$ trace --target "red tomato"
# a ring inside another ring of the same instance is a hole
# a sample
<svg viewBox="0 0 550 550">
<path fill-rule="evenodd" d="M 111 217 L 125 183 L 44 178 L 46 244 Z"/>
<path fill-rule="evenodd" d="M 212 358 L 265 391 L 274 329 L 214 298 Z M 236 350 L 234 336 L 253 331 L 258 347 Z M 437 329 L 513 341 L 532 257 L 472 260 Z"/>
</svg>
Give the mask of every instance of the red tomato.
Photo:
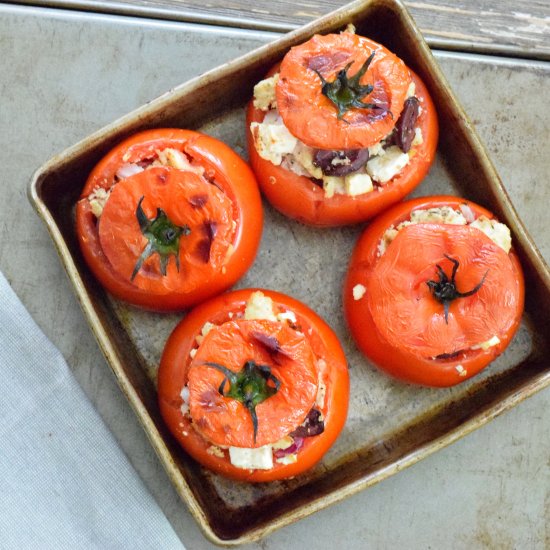
<svg viewBox="0 0 550 550">
<path fill-rule="evenodd" d="M 404 62 L 380 44 L 361 36 L 347 32 L 336 34 L 316 35 L 306 42 L 291 49 L 281 62 L 279 79 L 276 92 L 278 109 L 289 131 L 308 146 L 325 149 L 352 149 L 368 147 L 383 139 L 393 128 L 402 110 L 411 78 Z M 360 80 L 362 86 L 370 85 L 373 89 L 361 99 L 362 103 L 384 106 L 384 110 L 352 107 L 341 117 L 333 102 L 322 93 L 321 78 L 332 83 L 342 70 L 349 66 L 349 78 L 358 73 L 372 54 L 372 58 L 368 64 L 368 68 Z"/>
<path fill-rule="evenodd" d="M 396 205 L 374 221 L 361 236 L 353 253 L 344 287 L 344 309 L 350 330 L 360 350 L 379 367 L 395 377 L 408 382 L 437 387 L 453 386 L 475 375 L 499 355 L 508 345 L 520 324 L 524 301 L 524 282 L 521 267 L 513 250 L 507 253 L 480 230 L 469 225 L 454 225 L 438 223 L 418 223 L 402 228 L 383 254 L 379 255 L 379 245 L 387 229 L 409 219 L 413 210 L 446 207 L 470 209 L 476 219 L 482 216 L 492 219 L 494 215 L 478 205 L 457 197 L 443 196 L 419 198 Z M 497 336 L 499 342 L 485 349 L 477 347 Z M 355 285 L 364 285 L 363 296 L 354 296 Z M 466 296 L 456 296 L 455 291 Z"/>
<path fill-rule="evenodd" d="M 162 356 L 158 377 L 159 404 L 162 415 L 174 436 L 187 452 L 204 466 L 225 476 L 250 482 L 272 481 L 297 475 L 309 469 L 318 462 L 340 433 L 346 419 L 349 396 L 349 380 L 345 356 L 336 336 L 327 324 L 304 304 L 277 292 L 262 290 L 263 294 L 273 300 L 275 311 L 280 313 L 289 311 L 295 313 L 296 321 L 244 320 L 243 315 L 247 301 L 255 289 L 245 289 L 221 295 L 195 308 L 174 330 L 167 342 Z M 255 448 L 277 442 L 301 425 L 314 408 L 321 413 L 324 424 L 324 432 L 302 439 L 295 463 L 285 464 L 274 461 L 273 468 L 249 470 L 234 466 L 229 460 L 228 451 L 222 448 L 231 446 Z M 227 374 L 236 375 L 251 361 L 257 365 L 268 366 L 272 377 L 264 381 L 272 393 L 277 383 L 280 388 L 255 406 L 256 428 L 250 410 L 242 401 L 228 395 L 238 384 L 228 382 Z M 189 391 L 189 414 L 184 414 L 181 407 L 184 402 L 181 392 L 186 385 Z M 197 349 L 197 339 L 207 321 L 217 325 L 205 335 Z M 320 384 L 326 387 L 324 399 L 317 403 Z M 220 366 L 229 369 L 224 374 Z"/>
<path fill-rule="evenodd" d="M 402 62 L 386 49 L 367 39 L 346 33 L 331 35 L 341 48 L 329 53 L 322 41 L 329 37 L 316 37 L 305 44 L 291 50 L 280 64 L 280 75 L 277 90 L 277 104 L 285 124 L 293 134 L 320 149 L 342 149 L 372 145 L 388 134 L 396 123 L 401 112 L 410 81 L 415 82 L 415 93 L 421 108 L 415 127 L 420 127 L 424 141 L 411 149 L 409 162 L 393 179 L 369 192 L 354 196 L 338 193 L 326 199 L 324 189 L 307 176 L 299 175 L 261 157 L 256 150 L 250 125 L 254 122 L 262 123 L 267 112 L 256 109 L 251 100 L 247 109 L 247 134 L 250 163 L 256 175 L 262 191 L 273 206 L 284 214 L 303 223 L 318 226 L 333 226 L 356 223 L 367 220 L 400 200 L 417 186 L 427 174 L 435 156 L 438 137 L 438 123 L 435 108 L 428 91 L 419 77 L 404 66 Z M 311 80 L 320 79 L 314 71 L 303 70 L 304 59 L 321 66 L 324 60 L 327 77 L 345 65 L 354 46 L 358 48 L 358 57 L 353 69 L 363 61 L 368 52 L 376 51 L 366 78 L 379 82 L 381 87 L 375 87 L 373 102 L 384 94 L 385 100 L 379 102 L 389 107 L 393 116 L 373 117 L 374 110 L 352 109 L 339 121 L 337 108 L 320 92 L 320 82 L 314 86 Z M 299 84 L 300 74 L 309 84 L 302 89 Z M 268 73 L 267 78 L 279 71 L 278 64 Z M 286 73 L 292 74 L 284 81 Z M 351 116 L 353 123 L 346 120 Z M 396 68 L 393 72 L 388 67 Z"/>
<path fill-rule="evenodd" d="M 188 307 L 230 287 L 243 275 L 253 261 L 258 247 L 262 228 L 262 207 L 255 178 L 246 163 L 221 141 L 196 132 L 179 129 L 156 129 L 142 132 L 123 141 L 105 156 L 90 174 L 76 208 L 77 235 L 86 261 L 94 274 L 107 290 L 119 299 L 153 310 L 175 310 Z M 109 195 L 99 218 L 94 215 L 90 198 L 96 195 L 104 189 Z M 160 163 L 158 159 L 167 150 L 174 150 L 178 162 Z M 123 174 L 130 167 L 130 175 Z"/>
</svg>

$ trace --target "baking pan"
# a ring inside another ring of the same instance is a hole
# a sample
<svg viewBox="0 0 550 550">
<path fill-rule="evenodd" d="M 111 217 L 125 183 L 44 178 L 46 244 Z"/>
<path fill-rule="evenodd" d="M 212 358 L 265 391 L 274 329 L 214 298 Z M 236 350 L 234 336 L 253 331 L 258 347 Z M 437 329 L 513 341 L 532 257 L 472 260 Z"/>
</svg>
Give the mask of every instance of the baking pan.
<svg viewBox="0 0 550 550">
<path fill-rule="evenodd" d="M 91 327 L 123 391 L 134 408 L 171 479 L 206 535 L 214 542 L 226 544 L 249 542 L 379 481 L 461 437 L 550 383 L 548 354 L 550 274 L 511 205 L 497 175 L 473 129 L 442 76 L 427 47 L 403 6 L 394 0 L 353 3 L 285 37 L 187 83 L 117 121 L 49 161 L 33 176 L 29 192 L 32 203 L 47 225 Z M 510 348 L 481 375 L 459 386 L 445 391 L 411 387 L 386 378 L 361 357 L 347 334 L 341 312 L 341 282 L 359 227 L 315 230 L 285 219 L 266 205 L 266 225 L 257 262 L 239 286 L 262 286 L 286 292 L 310 304 L 333 326 L 345 347 L 350 367 L 352 390 L 348 422 L 338 442 L 312 472 L 288 481 L 253 486 L 229 481 L 205 471 L 185 455 L 166 430 L 158 411 L 155 387 L 156 368 L 165 339 L 182 315 L 159 315 L 141 311 L 111 299 L 95 281 L 84 264 L 76 242 L 72 211 L 90 169 L 116 142 L 138 130 L 161 126 L 176 126 L 200 129 L 225 141 L 242 153 L 245 141 L 243 104 L 250 98 L 253 86 L 292 44 L 301 43 L 315 33 L 341 30 L 349 22 L 356 24 L 358 32 L 383 43 L 406 61 L 427 83 L 436 104 L 442 129 L 436 165 L 416 194 L 450 193 L 463 195 L 489 208 L 512 228 L 515 247 L 521 257 L 527 280 L 526 311 L 522 325 Z"/>
</svg>

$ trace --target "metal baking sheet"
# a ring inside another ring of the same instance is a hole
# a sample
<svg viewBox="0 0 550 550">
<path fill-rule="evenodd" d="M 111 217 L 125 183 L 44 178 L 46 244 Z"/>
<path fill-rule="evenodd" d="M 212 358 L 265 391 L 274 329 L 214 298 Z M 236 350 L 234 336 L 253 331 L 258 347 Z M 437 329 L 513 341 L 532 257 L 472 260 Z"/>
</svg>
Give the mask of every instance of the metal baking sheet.
<svg viewBox="0 0 550 550">
<path fill-rule="evenodd" d="M 308 478 L 274 487 L 262 494 L 248 487 L 238 487 L 207 475 L 214 493 L 225 505 L 236 502 L 241 513 L 251 504 L 280 495 L 299 492 L 300 488 L 316 480 L 322 492 L 322 482 L 343 463 L 351 464 L 351 455 L 363 450 L 373 449 L 379 441 L 389 442 L 389 434 L 423 419 L 434 419 L 439 407 L 460 402 L 475 389 L 483 386 L 484 379 L 476 379 L 480 385 L 471 385 L 449 391 L 417 390 L 392 382 L 365 365 L 347 338 L 339 310 L 339 287 L 346 260 L 333 264 L 327 269 L 327 259 L 346 257 L 341 250 L 349 250 L 359 229 L 324 230 L 321 242 L 318 232 L 287 221 L 268 208 L 267 213 L 268 221 L 260 255 L 253 269 L 240 286 L 262 285 L 287 292 L 311 304 L 332 324 L 348 347 L 352 374 L 356 389 L 352 397 L 350 420 L 338 447 L 333 450 L 321 467 Z M 137 366 L 144 365 L 149 376 L 154 378 L 156 362 L 163 341 L 177 317 L 159 318 L 110 301 L 103 303 L 102 296 L 93 296 L 100 313 L 114 314 L 130 336 L 130 340 L 123 342 L 128 353 L 137 353 Z M 210 122 L 204 129 L 239 148 L 243 145 L 242 113 L 237 109 Z M 532 333 L 525 326 L 505 362 L 495 366 L 495 370 L 484 377 L 507 373 L 511 364 L 517 364 L 533 350 Z M 448 190 L 450 170 L 440 162 L 419 194 Z M 451 70 L 454 62 L 458 76 L 467 66 L 458 58 L 443 56 Z M 308 259 L 305 267 L 291 258 L 308 250 Z M 146 378 L 131 382 L 148 394 Z M 293 249 L 285 254 L 282 249 L 289 241 Z M 348 492 L 356 490 L 362 481 L 352 483 Z M 213 49 L 219 48 L 219 37 L 213 37 Z M 61 227 L 69 241 L 70 226 Z M 128 360 L 127 366 L 133 368 L 131 357 L 121 357 Z M 121 358 L 111 356 L 112 350 L 106 349 L 111 360 Z M 338 492 L 337 498 L 344 496 L 345 492 Z M 485 412 L 479 408 L 469 412 Z M 365 459 L 360 457 L 359 462 L 363 464 Z M 494 71 L 488 65 L 485 70 Z M 140 378 L 138 371 L 132 374 Z M 138 396 L 146 401 L 147 396 Z"/>
</svg>

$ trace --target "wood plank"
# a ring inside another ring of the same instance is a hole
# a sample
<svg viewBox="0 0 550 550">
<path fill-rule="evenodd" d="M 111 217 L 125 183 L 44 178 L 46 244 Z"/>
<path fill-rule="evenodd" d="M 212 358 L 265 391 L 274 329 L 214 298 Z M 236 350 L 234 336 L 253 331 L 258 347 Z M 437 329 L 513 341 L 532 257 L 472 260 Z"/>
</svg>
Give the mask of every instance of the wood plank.
<svg viewBox="0 0 550 550">
<path fill-rule="evenodd" d="M 432 47 L 540 59 L 550 59 L 550 2 L 546 0 L 437 0 L 412 0 L 405 2 Z M 32 2 L 23 0 L 21 3 L 135 15 L 174 20 L 181 20 L 267 30 L 288 31 L 345 4 L 336 0 L 258 0 L 252 4 L 249 0 L 151 0 L 117 1 L 83 0 L 70 1 L 58 0 Z"/>
</svg>

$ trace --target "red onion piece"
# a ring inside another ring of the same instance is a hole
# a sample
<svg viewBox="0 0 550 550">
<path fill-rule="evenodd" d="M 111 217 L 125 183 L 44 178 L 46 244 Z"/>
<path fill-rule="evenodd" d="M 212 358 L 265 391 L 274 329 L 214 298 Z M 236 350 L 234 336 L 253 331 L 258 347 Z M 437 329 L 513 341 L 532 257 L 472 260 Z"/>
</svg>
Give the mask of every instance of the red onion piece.
<svg viewBox="0 0 550 550">
<path fill-rule="evenodd" d="M 302 448 L 304 443 L 304 439 L 300 437 L 295 437 L 292 445 L 285 449 L 279 449 L 275 450 L 273 454 L 274 454 L 275 458 L 282 458 L 289 455 L 298 452 Z"/>
<path fill-rule="evenodd" d="M 466 204 L 460 204 L 460 209 L 465 218 L 468 223 L 472 223 L 475 219 L 475 215 L 471 208 Z"/>
<path fill-rule="evenodd" d="M 143 168 L 137 164 L 131 163 L 124 164 L 117 170 L 116 175 L 119 179 L 125 179 L 143 171 Z"/>
</svg>

